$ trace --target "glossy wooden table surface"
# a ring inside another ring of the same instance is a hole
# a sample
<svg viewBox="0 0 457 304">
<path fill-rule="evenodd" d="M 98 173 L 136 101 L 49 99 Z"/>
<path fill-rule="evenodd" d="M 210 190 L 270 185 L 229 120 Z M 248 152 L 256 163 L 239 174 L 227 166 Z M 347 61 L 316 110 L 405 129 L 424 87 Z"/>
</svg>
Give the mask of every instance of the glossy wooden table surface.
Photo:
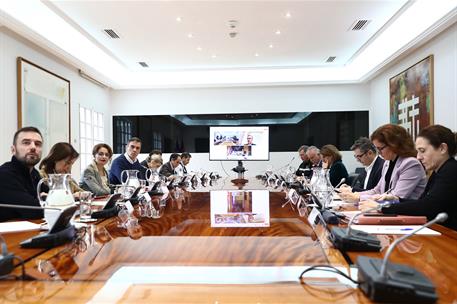
<svg viewBox="0 0 457 304">
<path fill-rule="evenodd" d="M 209 190 L 238 189 L 243 186 L 234 184 L 229 180 L 221 180 L 215 185 L 197 188 L 185 193 L 180 198 L 168 201 L 164 216 L 159 219 L 141 218 L 142 236 L 137 239 L 130 238 L 125 229 L 118 227 L 117 218 L 109 219 L 88 227 L 75 243 L 48 250 L 20 249 L 17 244 L 30 235 L 12 234 L 6 237 L 10 250 L 23 257 L 27 257 L 26 272 L 36 281 L 0 282 L 0 289 L 3 302 L 111 303 L 115 302 L 193 303 L 295 303 L 337 302 L 342 303 L 370 303 L 359 290 L 341 284 L 335 277 L 306 278 L 307 284 L 300 284 L 297 278 L 306 265 L 325 264 L 346 268 L 348 264 L 342 254 L 331 246 L 325 230 L 313 230 L 304 218 L 288 205 L 282 207 L 286 195 L 278 189 L 270 192 L 270 226 L 255 228 L 211 228 Z M 438 287 L 441 302 L 452 302 L 455 298 L 455 288 L 457 279 L 451 276 L 457 265 L 452 249 L 457 248 L 457 235 L 447 230 L 439 237 L 414 237 L 406 252 L 397 251 L 392 257 L 395 262 L 405 262 L 417 267 L 433 278 Z M 251 181 L 243 187 L 249 189 L 266 189 L 259 181 Z M 358 254 L 349 252 L 349 256 L 354 262 Z M 394 239 L 386 236 L 384 240 L 385 246 Z M 380 257 L 384 252 L 366 255 Z M 408 250 L 414 253 L 407 255 Z"/>
</svg>

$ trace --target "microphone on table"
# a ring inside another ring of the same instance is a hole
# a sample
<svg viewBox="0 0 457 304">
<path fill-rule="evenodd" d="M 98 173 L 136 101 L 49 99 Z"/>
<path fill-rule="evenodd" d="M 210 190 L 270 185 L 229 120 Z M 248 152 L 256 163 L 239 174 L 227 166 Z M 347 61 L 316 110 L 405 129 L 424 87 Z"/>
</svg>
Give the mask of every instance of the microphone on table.
<svg viewBox="0 0 457 304">
<path fill-rule="evenodd" d="M 377 206 L 369 209 L 363 212 L 356 214 L 349 222 L 347 228 L 339 227 L 332 227 L 330 237 L 332 242 L 335 247 L 342 251 L 380 251 L 381 247 L 379 239 L 374 236 L 362 231 L 352 229 L 352 225 L 355 220 L 362 215 L 366 214 L 372 211 L 379 210 L 384 206 L 388 204 L 380 204 Z"/>
<path fill-rule="evenodd" d="M 291 160 L 285 165 L 274 171 L 278 172 L 278 171 L 283 169 L 287 167 L 294 161 L 296 157 L 294 155 Z"/>
<path fill-rule="evenodd" d="M 346 178 L 342 178 L 338 184 L 334 187 L 333 186 L 334 189 L 332 190 L 334 190 L 343 184 L 346 180 Z"/>
<path fill-rule="evenodd" d="M 449 216 L 445 213 L 439 213 L 434 219 L 421 226 L 410 233 L 395 240 L 389 247 L 383 259 L 365 257 L 360 255 L 357 259 L 359 287 L 370 299 L 376 302 L 404 302 L 406 298 L 411 302 L 430 303 L 434 303 L 439 298 L 436 294 L 434 284 L 420 272 L 413 268 L 405 265 L 393 263 L 388 264 L 388 260 L 394 248 L 400 243 L 425 228 L 435 223 L 444 222 Z"/>
<path fill-rule="evenodd" d="M 58 217 L 52 226 L 48 223 L 50 225 L 48 233 L 41 234 L 21 242 L 19 246 L 26 248 L 52 248 L 66 243 L 74 239 L 76 234 L 76 230 L 74 226 L 70 224 L 70 221 L 77 209 L 78 206 L 72 205 L 63 209 L 52 207 L 30 206 L 15 204 L 0 204 L 0 208 L 28 209 L 31 210 L 55 210 L 60 212 Z"/>
<path fill-rule="evenodd" d="M 321 202 L 321 201 L 318 196 L 313 189 L 308 187 L 309 193 L 311 194 L 312 200 L 314 203 L 318 205 L 318 208 L 325 222 L 328 224 L 336 225 L 339 224 L 339 219 L 337 215 L 333 212 L 329 210 L 326 209 L 324 202 Z"/>
</svg>

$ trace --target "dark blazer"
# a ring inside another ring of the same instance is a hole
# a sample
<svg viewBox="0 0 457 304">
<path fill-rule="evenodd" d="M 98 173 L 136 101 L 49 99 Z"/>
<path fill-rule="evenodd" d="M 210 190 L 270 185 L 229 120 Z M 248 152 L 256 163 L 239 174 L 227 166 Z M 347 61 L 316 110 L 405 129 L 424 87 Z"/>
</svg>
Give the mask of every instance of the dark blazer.
<svg viewBox="0 0 457 304">
<path fill-rule="evenodd" d="M 449 158 L 437 172 L 433 172 L 428 181 L 425 189 L 419 199 L 415 200 L 401 200 L 398 204 L 394 204 L 387 208 L 385 207 L 382 209 L 383 213 L 422 216 L 426 216 L 430 220 L 436 217 L 437 214 L 441 212 L 445 212 L 449 215 L 447 221 L 442 224 L 457 231 L 457 161 L 453 158 Z"/>
<path fill-rule="evenodd" d="M 343 160 L 337 160 L 331 165 L 329 173 L 330 182 L 332 185 L 334 187 L 339 184 L 342 178 L 348 178 L 348 173 L 342 161 Z"/>
<path fill-rule="evenodd" d="M 7 204 L 15 204 L 40 207 L 40 204 L 38 199 L 36 190 L 38 182 L 41 178 L 38 171 L 34 169 L 30 172 L 28 168 L 23 163 L 19 161 L 13 156 L 10 162 L 7 162 L 0 166 L 0 203 Z M 35 219 L 43 217 L 43 211 L 39 210 L 16 209 L 6 208 L 0 208 L 0 221 L 4 221 L 14 219 Z"/>
<path fill-rule="evenodd" d="M 377 157 L 374 164 L 369 176 L 367 186 L 368 187 L 364 188 L 364 182 L 367 174 L 365 170 L 355 179 L 352 185 L 353 192 L 358 192 L 373 189 L 378 183 L 380 178 L 381 178 L 384 161 L 385 160 L 378 156 Z"/>
<path fill-rule="evenodd" d="M 308 176 L 308 177 L 312 175 L 312 163 L 309 161 L 303 161 L 298 168 L 295 174 L 298 176 L 303 176 L 301 175 Z"/>
<path fill-rule="evenodd" d="M 168 163 L 163 164 L 160 169 L 159 174 L 160 175 L 162 175 L 168 177 L 171 175 L 175 175 L 176 174 L 175 171 L 170 162 L 166 162 Z"/>
</svg>

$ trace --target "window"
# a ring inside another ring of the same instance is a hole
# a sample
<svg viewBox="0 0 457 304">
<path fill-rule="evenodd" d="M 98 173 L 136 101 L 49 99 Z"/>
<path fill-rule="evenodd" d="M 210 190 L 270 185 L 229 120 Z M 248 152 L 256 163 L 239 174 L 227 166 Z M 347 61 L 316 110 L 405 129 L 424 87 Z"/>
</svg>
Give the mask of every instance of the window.
<svg viewBox="0 0 457 304">
<path fill-rule="evenodd" d="M 104 133 L 103 114 L 87 108 L 80 106 L 80 150 L 81 168 L 81 172 L 91 163 L 93 158 L 92 153 L 93 146 L 99 143 L 104 143 Z"/>
<path fill-rule="evenodd" d="M 153 148 L 158 150 L 162 150 L 162 138 L 160 133 L 158 132 L 153 132 Z"/>
<path fill-rule="evenodd" d="M 115 120 L 114 119 L 115 123 L 113 123 L 115 131 L 114 134 L 115 134 L 113 138 L 114 142 L 114 153 L 123 154 L 125 151 L 125 145 L 126 147 L 128 141 L 132 136 L 132 122 L 127 118 L 123 118 L 125 119 L 119 119 Z"/>
</svg>

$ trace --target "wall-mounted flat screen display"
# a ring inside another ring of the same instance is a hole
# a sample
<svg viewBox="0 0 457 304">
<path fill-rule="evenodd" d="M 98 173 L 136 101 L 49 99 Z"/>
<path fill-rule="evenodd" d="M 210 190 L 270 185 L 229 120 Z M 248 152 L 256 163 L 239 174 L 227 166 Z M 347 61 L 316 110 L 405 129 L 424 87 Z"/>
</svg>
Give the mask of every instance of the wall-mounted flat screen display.
<svg viewBox="0 0 457 304">
<path fill-rule="evenodd" d="M 209 156 L 210 160 L 269 160 L 269 126 L 226 126 L 224 127 L 210 127 L 209 136 Z"/>
</svg>

